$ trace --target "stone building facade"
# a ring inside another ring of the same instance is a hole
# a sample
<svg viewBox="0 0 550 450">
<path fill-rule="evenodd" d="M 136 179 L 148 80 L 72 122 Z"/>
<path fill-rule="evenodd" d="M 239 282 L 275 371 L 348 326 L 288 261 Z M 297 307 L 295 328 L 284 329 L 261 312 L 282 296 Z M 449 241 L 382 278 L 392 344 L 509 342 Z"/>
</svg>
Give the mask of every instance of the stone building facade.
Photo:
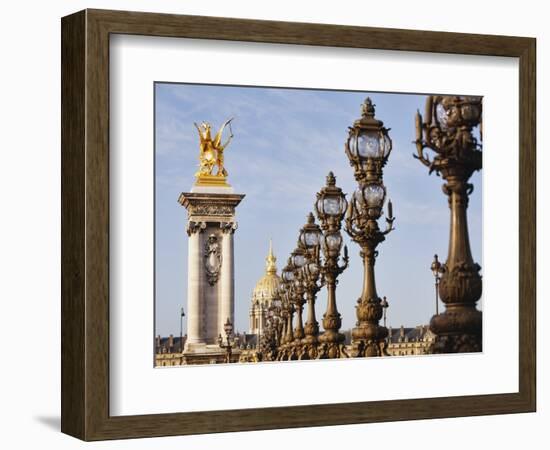
<svg viewBox="0 0 550 450">
<path fill-rule="evenodd" d="M 181 365 L 183 363 L 182 350 L 185 344 L 186 336 L 181 339 L 172 335 L 165 337 L 158 335 L 155 339 L 155 366 L 165 367 Z"/>
<path fill-rule="evenodd" d="M 406 328 L 402 326 L 398 329 L 388 328 L 388 345 L 387 349 L 390 356 L 424 355 L 423 354 L 430 354 L 430 349 L 435 340 L 436 335 L 430 331 L 428 325 L 420 325 L 413 328 Z"/>
</svg>

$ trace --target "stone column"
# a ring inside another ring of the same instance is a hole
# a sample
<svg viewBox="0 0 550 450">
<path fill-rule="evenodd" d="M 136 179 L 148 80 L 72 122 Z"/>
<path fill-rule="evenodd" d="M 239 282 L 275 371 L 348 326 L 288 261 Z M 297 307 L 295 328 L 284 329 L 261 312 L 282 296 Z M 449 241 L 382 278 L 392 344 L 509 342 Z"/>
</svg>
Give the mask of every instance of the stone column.
<svg viewBox="0 0 550 450">
<path fill-rule="evenodd" d="M 188 302 L 187 327 L 188 339 L 185 349 L 186 355 L 197 354 L 205 364 L 210 360 L 208 355 L 221 351 L 216 339 L 220 333 L 225 338 L 223 326 L 228 318 L 234 323 L 234 287 L 233 234 L 235 230 L 235 208 L 245 196 L 241 194 L 234 194 L 231 187 L 198 187 L 194 186 L 192 192 L 181 193 L 178 202 L 187 209 L 189 245 L 188 256 Z"/>
<path fill-rule="evenodd" d="M 188 250 L 188 282 L 187 305 L 187 340 L 186 345 L 199 343 L 203 341 L 201 321 L 202 321 L 201 300 L 201 291 L 200 287 L 201 281 L 201 266 L 202 230 L 202 223 L 190 221 L 188 225 L 187 232 L 189 237 Z"/>
<path fill-rule="evenodd" d="M 220 224 L 223 229 L 222 246 L 222 258 L 221 275 L 220 279 L 221 283 L 221 291 L 218 314 L 218 333 L 225 337 L 224 325 L 228 318 L 234 325 L 234 272 L 233 249 L 233 235 L 236 228 L 236 223 Z"/>
</svg>

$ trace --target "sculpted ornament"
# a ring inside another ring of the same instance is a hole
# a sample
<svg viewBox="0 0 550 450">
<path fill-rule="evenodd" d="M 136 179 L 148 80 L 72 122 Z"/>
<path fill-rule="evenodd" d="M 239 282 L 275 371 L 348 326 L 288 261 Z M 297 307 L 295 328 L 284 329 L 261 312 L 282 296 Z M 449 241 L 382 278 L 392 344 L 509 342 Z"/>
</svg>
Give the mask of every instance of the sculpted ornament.
<svg viewBox="0 0 550 450">
<path fill-rule="evenodd" d="M 224 178 L 228 176 L 227 171 L 224 166 L 224 151 L 229 144 L 233 136 L 231 129 L 231 121 L 234 119 L 228 119 L 221 127 L 213 139 L 211 135 L 211 125 L 207 122 L 202 122 L 200 125 L 194 124 L 199 134 L 200 142 L 199 146 L 200 150 L 199 158 L 200 164 L 199 170 L 196 175 L 197 177 L 206 176 L 214 176 Z M 222 135 L 226 126 L 229 126 L 230 135 L 224 144 L 222 142 Z M 216 173 L 213 172 L 216 168 Z"/>
<path fill-rule="evenodd" d="M 208 281 L 211 286 L 215 285 L 218 280 L 220 272 L 222 261 L 221 247 L 218 241 L 218 237 L 214 234 L 210 234 L 205 245 L 204 257 L 205 261 L 205 266 L 207 278 Z"/>
<path fill-rule="evenodd" d="M 223 222 L 219 224 L 222 231 L 222 233 L 227 234 L 234 234 L 234 233 L 238 227 L 238 224 L 235 222 Z"/>
<path fill-rule="evenodd" d="M 206 228 L 206 224 L 205 222 L 201 222 L 189 221 L 188 224 L 186 231 L 187 231 L 188 236 L 190 236 L 196 232 L 200 232 L 204 230 Z"/>
<path fill-rule="evenodd" d="M 199 216 L 230 216 L 234 214 L 234 207 L 230 205 L 226 204 L 198 204 L 190 207 L 188 212 L 192 215 Z"/>
<path fill-rule="evenodd" d="M 481 268 L 477 263 L 465 261 L 460 261 L 454 265 L 452 270 L 445 272 L 441 280 L 439 288 L 439 292 L 441 299 L 445 304 L 452 303 L 466 303 L 475 304 L 481 296 L 482 292 L 482 279 L 479 273 Z"/>
</svg>

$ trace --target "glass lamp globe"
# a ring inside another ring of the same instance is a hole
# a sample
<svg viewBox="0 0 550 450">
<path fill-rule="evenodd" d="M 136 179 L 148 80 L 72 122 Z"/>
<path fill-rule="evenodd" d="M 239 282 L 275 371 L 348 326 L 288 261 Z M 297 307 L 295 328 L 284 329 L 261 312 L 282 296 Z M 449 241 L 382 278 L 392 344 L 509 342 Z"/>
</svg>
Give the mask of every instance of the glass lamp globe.
<svg viewBox="0 0 550 450">
<path fill-rule="evenodd" d="M 385 190 L 383 186 L 379 184 L 369 184 L 363 188 L 363 197 L 365 202 L 368 207 L 375 207 L 382 208 L 385 198 Z"/>
<path fill-rule="evenodd" d="M 319 235 L 320 233 L 316 230 L 314 231 L 309 231 L 305 233 L 304 234 L 304 241 L 305 245 L 309 248 L 315 247 L 319 242 Z"/>
<path fill-rule="evenodd" d="M 355 142 L 356 147 L 357 145 L 357 154 L 362 158 L 375 158 L 379 157 L 380 150 L 380 146 L 379 133 L 375 131 L 368 131 L 363 133 L 359 133 L 356 137 Z"/>
<path fill-rule="evenodd" d="M 301 230 L 299 240 L 306 250 L 310 250 L 317 246 L 320 241 L 320 237 L 322 233 L 319 227 L 315 222 L 315 219 L 312 213 L 309 213 L 307 222 Z"/>
<path fill-rule="evenodd" d="M 305 257 L 303 253 L 299 250 L 298 249 L 293 252 L 292 258 L 292 262 L 295 268 L 299 269 L 300 268 L 305 264 Z"/>
<path fill-rule="evenodd" d="M 341 220 L 347 208 L 347 201 L 345 195 L 340 188 L 336 186 L 336 178 L 332 172 L 329 173 L 326 179 L 326 184 L 317 194 L 317 199 L 315 205 L 315 209 L 318 217 L 321 224 L 321 228 L 325 229 L 328 224 L 334 224 Z"/>
<path fill-rule="evenodd" d="M 319 273 L 319 266 L 315 263 L 309 263 L 307 267 L 310 274 L 314 277 L 316 277 Z"/>
<path fill-rule="evenodd" d="M 435 117 L 441 129 L 445 131 L 451 128 L 463 126 L 476 126 L 480 123 L 482 106 L 481 97 L 469 96 L 445 96 L 436 98 L 435 111 Z"/>
<path fill-rule="evenodd" d="M 359 211 L 363 211 L 365 204 L 363 189 L 360 187 L 356 189 L 352 195 L 352 200 L 351 200 L 354 207 Z"/>
<path fill-rule="evenodd" d="M 350 139 L 350 150 L 353 156 L 357 156 L 360 160 L 365 161 L 369 159 L 381 159 L 387 157 L 391 151 L 392 145 L 391 140 L 384 129 L 378 130 L 358 130 Z"/>
<path fill-rule="evenodd" d="M 361 107 L 362 116 L 354 122 L 353 127 L 349 127 L 349 133 L 346 145 L 346 152 L 350 158 L 352 165 L 356 165 L 364 170 L 367 161 L 376 160 L 384 160 L 388 157 L 391 150 L 392 144 L 391 140 L 388 135 L 389 130 L 384 127 L 383 122 L 375 118 L 375 106 L 370 98 L 366 98 Z"/>
<path fill-rule="evenodd" d="M 286 264 L 288 265 L 284 267 L 282 271 L 282 278 L 284 282 L 289 283 L 293 281 L 294 279 L 294 269 L 290 264 Z M 286 290 L 286 287 L 283 283 L 281 286 L 281 290 L 283 294 L 284 294 Z"/>
<path fill-rule="evenodd" d="M 341 248 L 342 244 L 342 237 L 340 233 L 330 233 L 332 234 L 327 234 L 325 237 L 325 241 L 327 246 L 330 251 L 335 252 L 339 252 Z"/>
<path fill-rule="evenodd" d="M 383 157 L 387 157 L 391 151 L 392 149 L 392 143 L 386 131 L 382 131 L 381 133 L 380 140 L 380 146 L 383 156 Z"/>
<path fill-rule="evenodd" d="M 436 111 L 435 111 L 437 119 L 442 129 L 445 130 L 448 128 L 448 112 L 447 110 L 442 103 L 437 103 L 436 107 Z"/>
<path fill-rule="evenodd" d="M 339 216 L 344 212 L 347 205 L 344 196 L 327 194 L 318 199 L 317 206 L 319 211 L 328 216 Z"/>
</svg>

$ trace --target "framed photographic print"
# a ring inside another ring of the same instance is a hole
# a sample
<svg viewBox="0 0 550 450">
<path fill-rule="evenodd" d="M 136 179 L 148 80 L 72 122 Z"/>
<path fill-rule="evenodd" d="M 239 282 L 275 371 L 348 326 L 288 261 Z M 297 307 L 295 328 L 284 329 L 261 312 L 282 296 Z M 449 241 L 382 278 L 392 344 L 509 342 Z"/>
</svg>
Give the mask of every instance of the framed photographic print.
<svg viewBox="0 0 550 450">
<path fill-rule="evenodd" d="M 62 431 L 85 440 L 94 440 L 388 421 L 535 411 L 535 271 L 535 39 L 525 38 L 97 10 L 87 10 L 62 18 Z"/>
</svg>

